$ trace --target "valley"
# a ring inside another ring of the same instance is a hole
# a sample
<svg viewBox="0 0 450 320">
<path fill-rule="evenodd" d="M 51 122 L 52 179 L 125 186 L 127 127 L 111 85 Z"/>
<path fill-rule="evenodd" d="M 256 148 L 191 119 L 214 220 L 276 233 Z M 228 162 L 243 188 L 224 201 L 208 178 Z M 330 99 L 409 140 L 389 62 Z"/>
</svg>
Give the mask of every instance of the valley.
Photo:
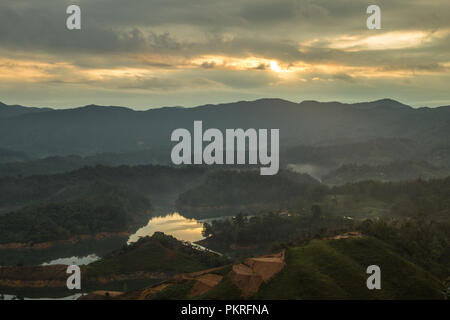
<svg viewBox="0 0 450 320">
<path fill-rule="evenodd" d="M 304 102 L 298 104 L 280 100 L 262 100 L 188 109 L 167 108 L 138 112 L 124 108 L 92 106 L 62 111 L 21 108 L 15 113 L 0 111 L 0 123 L 16 123 L 18 133 L 26 135 L 31 120 L 36 130 L 36 146 L 5 136 L 0 153 L 0 296 L 11 298 L 157 299 L 444 299 L 448 297 L 447 283 L 450 272 L 450 193 L 448 141 L 439 136 L 417 134 L 431 129 L 446 135 L 447 106 L 430 110 L 417 110 L 391 100 L 352 104 Z M 160 138 L 171 129 L 161 125 L 168 116 L 174 121 L 170 125 L 181 127 L 190 121 L 201 119 L 206 130 L 212 127 L 225 128 L 231 120 L 243 127 L 260 127 L 274 120 L 280 129 L 280 171 L 274 176 L 261 176 L 258 165 L 171 165 L 169 149 Z M 66 123 L 72 118 L 72 132 L 84 132 L 78 137 L 66 132 L 56 141 L 41 139 L 53 116 Z M 370 292 L 365 289 L 365 266 L 379 263 L 383 273 L 383 290 Z M 67 265 L 73 262 L 81 266 L 83 289 L 73 293 L 65 287 Z M 97 131 L 81 120 L 96 116 L 103 127 L 118 126 L 127 132 L 120 139 L 110 132 L 100 142 Z M 419 128 L 399 134 L 398 118 L 417 119 L 422 116 Z M 344 125 L 356 119 L 373 130 L 355 138 L 354 131 Z M 329 136 L 323 129 L 328 125 L 341 128 Z M 273 108 L 285 108 L 282 115 Z M 145 117 L 146 128 L 139 126 Z M 374 129 L 382 124 L 384 130 Z"/>
</svg>

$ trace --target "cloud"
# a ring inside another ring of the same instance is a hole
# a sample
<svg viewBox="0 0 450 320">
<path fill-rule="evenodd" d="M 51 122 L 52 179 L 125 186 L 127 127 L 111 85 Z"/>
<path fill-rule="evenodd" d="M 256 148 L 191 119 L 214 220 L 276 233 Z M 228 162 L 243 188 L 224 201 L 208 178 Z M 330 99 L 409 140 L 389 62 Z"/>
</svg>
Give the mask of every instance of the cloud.
<svg viewBox="0 0 450 320">
<path fill-rule="evenodd" d="M 351 82 L 355 82 L 355 79 L 350 75 L 343 73 L 340 73 L 332 75 L 332 79 L 341 80 Z"/>
<path fill-rule="evenodd" d="M 105 100 L 105 95 L 102 90 L 129 98 L 132 93 L 142 99 L 156 97 L 160 102 L 175 101 L 191 104 L 202 99 L 221 98 L 261 97 L 269 95 L 287 98 L 310 93 L 340 95 L 339 91 L 351 95 L 369 94 L 368 87 L 379 86 L 380 93 L 394 89 L 408 96 L 412 87 L 429 96 L 437 95 L 433 101 L 445 100 L 442 86 L 448 79 L 450 40 L 450 2 L 446 0 L 420 0 L 376 1 L 382 11 L 382 30 L 367 30 L 365 25 L 367 0 L 258 0 L 182 0 L 98 0 L 94 1 L 78 0 L 82 14 L 82 31 L 70 31 L 65 28 L 66 7 L 74 1 L 41 0 L 37 1 L 3 0 L 0 7 L 0 94 L 17 99 L 16 104 L 27 95 L 36 94 L 37 88 L 51 92 L 60 90 L 79 91 L 78 96 L 95 97 L 95 92 Z M 29 84 L 29 93 L 19 93 L 20 82 Z M 389 81 L 396 81 L 397 86 L 385 85 Z M 66 98 L 77 99 L 77 94 Z"/>
<path fill-rule="evenodd" d="M 347 36 L 331 39 L 315 39 L 305 44 L 305 46 L 318 47 L 323 47 L 347 51 L 386 50 L 411 48 L 429 45 L 435 41 L 440 40 L 450 34 L 450 29 L 446 30 L 432 31 L 427 32 L 422 30 L 408 31 L 401 31 L 385 32 L 374 35 L 357 35 Z"/>
</svg>

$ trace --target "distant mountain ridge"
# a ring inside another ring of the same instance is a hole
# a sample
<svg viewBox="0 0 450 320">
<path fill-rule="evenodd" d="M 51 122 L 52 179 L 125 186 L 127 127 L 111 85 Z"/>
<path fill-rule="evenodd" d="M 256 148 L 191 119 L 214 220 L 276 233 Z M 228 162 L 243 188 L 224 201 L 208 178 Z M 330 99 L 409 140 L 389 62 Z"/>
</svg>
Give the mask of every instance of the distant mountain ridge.
<svg viewBox="0 0 450 320">
<path fill-rule="evenodd" d="M 0 147 L 35 154 L 39 156 L 76 154 L 81 155 L 89 155 L 105 152 L 130 152 L 147 149 L 157 150 L 171 145 L 170 134 L 175 128 L 186 128 L 192 130 L 193 121 L 202 120 L 205 129 L 211 127 L 222 129 L 229 128 L 280 128 L 281 149 L 297 145 L 329 145 L 364 141 L 377 138 L 392 137 L 410 139 L 426 145 L 448 144 L 448 137 L 450 133 L 450 107 L 444 107 L 415 109 L 394 100 L 388 99 L 351 104 L 332 102 L 305 101 L 297 103 L 279 99 L 261 99 L 253 101 L 244 101 L 214 105 L 205 105 L 191 108 L 169 107 L 139 111 L 123 107 L 89 105 L 79 108 L 59 110 L 0 105 Z"/>
<path fill-rule="evenodd" d="M 53 109 L 47 108 L 27 107 L 19 105 L 7 105 L 1 102 L 0 103 L 0 118 L 5 118 L 17 116 L 28 113 L 33 113 L 47 111 L 51 110 Z"/>
</svg>

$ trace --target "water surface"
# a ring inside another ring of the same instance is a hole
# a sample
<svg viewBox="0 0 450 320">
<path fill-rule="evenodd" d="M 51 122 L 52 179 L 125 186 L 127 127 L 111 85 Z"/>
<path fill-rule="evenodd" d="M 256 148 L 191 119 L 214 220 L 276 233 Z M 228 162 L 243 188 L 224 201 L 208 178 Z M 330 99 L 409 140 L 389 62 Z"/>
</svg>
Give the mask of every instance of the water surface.
<svg viewBox="0 0 450 320">
<path fill-rule="evenodd" d="M 95 254 L 89 254 L 89 255 L 82 257 L 76 257 L 76 256 L 61 258 L 55 259 L 48 262 L 42 263 L 43 266 L 60 264 L 65 265 L 86 265 L 91 263 L 100 259 L 100 257 Z"/>
<path fill-rule="evenodd" d="M 202 221 L 194 219 L 189 219 L 184 217 L 177 212 L 161 217 L 154 217 L 149 220 L 148 224 L 140 229 L 129 237 L 128 244 L 135 242 L 141 237 L 152 236 L 154 232 L 162 232 L 168 235 L 170 235 L 180 240 L 192 242 L 198 241 L 204 239 L 202 235 L 203 225 Z"/>
</svg>

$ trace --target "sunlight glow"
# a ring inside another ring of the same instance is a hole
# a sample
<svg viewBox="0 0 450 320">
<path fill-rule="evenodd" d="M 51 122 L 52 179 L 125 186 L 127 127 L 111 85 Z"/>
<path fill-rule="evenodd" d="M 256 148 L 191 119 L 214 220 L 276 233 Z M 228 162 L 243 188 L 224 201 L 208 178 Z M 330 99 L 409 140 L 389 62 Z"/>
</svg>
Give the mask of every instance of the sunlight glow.
<svg viewBox="0 0 450 320">
<path fill-rule="evenodd" d="M 387 32 L 380 34 L 367 36 L 361 35 L 356 36 L 352 35 L 348 35 L 330 39 L 315 39 L 302 44 L 305 47 L 324 47 L 352 52 L 355 52 L 365 50 L 379 50 L 400 49 L 416 47 L 428 44 L 437 39 L 440 39 L 450 34 L 450 29 L 429 32 L 420 30 L 410 31 L 399 31 Z"/>
<path fill-rule="evenodd" d="M 276 72 L 280 72 L 282 71 L 280 67 L 276 61 L 270 61 L 270 66 L 271 70 Z"/>
</svg>

